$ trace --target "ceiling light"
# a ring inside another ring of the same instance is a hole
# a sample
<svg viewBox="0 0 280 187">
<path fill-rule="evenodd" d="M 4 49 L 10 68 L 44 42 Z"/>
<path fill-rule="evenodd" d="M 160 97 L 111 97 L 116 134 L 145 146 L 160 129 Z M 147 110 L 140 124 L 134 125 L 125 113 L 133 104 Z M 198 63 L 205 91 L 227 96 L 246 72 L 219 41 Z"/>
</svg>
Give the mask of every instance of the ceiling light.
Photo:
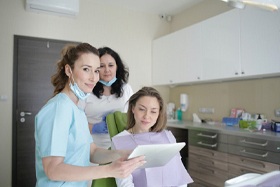
<svg viewBox="0 0 280 187">
<path fill-rule="evenodd" d="M 255 0 L 257 1 L 247 0 L 243 0 L 243 2 L 249 5 L 260 7 L 264 9 L 266 9 L 272 11 L 278 10 L 278 6 L 275 4 L 272 3 L 274 2 L 265 1 Z"/>
<path fill-rule="evenodd" d="M 240 9 L 244 9 L 245 8 L 245 4 L 241 1 L 228 0 L 228 2 L 227 2 L 229 6 Z"/>
</svg>

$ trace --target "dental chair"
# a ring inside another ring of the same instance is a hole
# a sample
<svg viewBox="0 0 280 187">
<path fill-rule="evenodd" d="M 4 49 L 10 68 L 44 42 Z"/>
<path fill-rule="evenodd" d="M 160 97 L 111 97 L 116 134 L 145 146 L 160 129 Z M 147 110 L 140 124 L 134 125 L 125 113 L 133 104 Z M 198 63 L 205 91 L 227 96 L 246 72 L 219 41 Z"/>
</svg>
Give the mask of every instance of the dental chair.
<svg viewBox="0 0 280 187">
<path fill-rule="evenodd" d="M 108 128 L 108 130 L 110 137 L 111 138 L 124 130 L 125 130 L 127 123 L 127 113 L 123 113 L 119 111 L 116 111 L 116 112 L 108 114 L 106 117 L 106 121 Z M 101 179 L 97 179 L 92 181 L 92 183 L 91 187 L 115 187 L 117 186 L 115 180 L 115 178 L 103 178 Z"/>
<path fill-rule="evenodd" d="M 246 174 L 236 177 L 225 182 L 225 187 L 280 187 L 280 171 L 278 170 L 263 174 Z"/>
</svg>

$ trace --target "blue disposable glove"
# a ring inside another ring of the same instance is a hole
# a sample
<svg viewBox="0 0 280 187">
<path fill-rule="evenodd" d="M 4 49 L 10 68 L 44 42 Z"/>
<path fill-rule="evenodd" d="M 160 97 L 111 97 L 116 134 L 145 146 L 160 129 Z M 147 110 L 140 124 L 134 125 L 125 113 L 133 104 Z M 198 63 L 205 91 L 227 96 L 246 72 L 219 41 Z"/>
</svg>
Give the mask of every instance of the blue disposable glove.
<svg viewBox="0 0 280 187">
<path fill-rule="evenodd" d="M 108 133 L 108 130 L 106 121 L 106 117 L 104 117 L 101 122 L 94 124 L 93 125 L 92 130 L 92 134 L 98 134 L 102 133 L 104 134 Z"/>
</svg>

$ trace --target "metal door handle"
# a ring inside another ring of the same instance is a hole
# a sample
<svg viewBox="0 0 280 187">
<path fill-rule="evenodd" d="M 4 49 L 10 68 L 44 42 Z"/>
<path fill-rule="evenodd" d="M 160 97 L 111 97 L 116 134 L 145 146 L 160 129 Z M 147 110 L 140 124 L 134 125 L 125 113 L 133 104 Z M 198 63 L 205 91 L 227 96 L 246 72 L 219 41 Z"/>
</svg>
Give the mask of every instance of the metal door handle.
<svg viewBox="0 0 280 187">
<path fill-rule="evenodd" d="M 29 115 L 29 116 L 33 114 L 30 112 L 20 112 L 20 116 L 25 117 L 23 116 Z"/>
</svg>

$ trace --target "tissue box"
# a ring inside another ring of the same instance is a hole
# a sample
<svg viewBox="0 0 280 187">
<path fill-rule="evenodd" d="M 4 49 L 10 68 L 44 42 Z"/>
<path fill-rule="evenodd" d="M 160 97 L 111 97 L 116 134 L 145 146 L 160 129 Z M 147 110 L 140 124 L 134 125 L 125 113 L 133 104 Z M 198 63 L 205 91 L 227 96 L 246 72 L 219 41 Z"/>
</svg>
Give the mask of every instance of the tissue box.
<svg viewBox="0 0 280 187">
<path fill-rule="evenodd" d="M 239 127 L 242 128 L 257 129 L 257 125 L 256 121 L 248 120 L 249 121 L 241 120 L 239 122 Z"/>
<path fill-rule="evenodd" d="M 239 124 L 239 122 L 240 118 L 225 117 L 222 119 L 222 123 L 226 124 L 228 126 L 232 126 L 238 124 Z"/>
</svg>

